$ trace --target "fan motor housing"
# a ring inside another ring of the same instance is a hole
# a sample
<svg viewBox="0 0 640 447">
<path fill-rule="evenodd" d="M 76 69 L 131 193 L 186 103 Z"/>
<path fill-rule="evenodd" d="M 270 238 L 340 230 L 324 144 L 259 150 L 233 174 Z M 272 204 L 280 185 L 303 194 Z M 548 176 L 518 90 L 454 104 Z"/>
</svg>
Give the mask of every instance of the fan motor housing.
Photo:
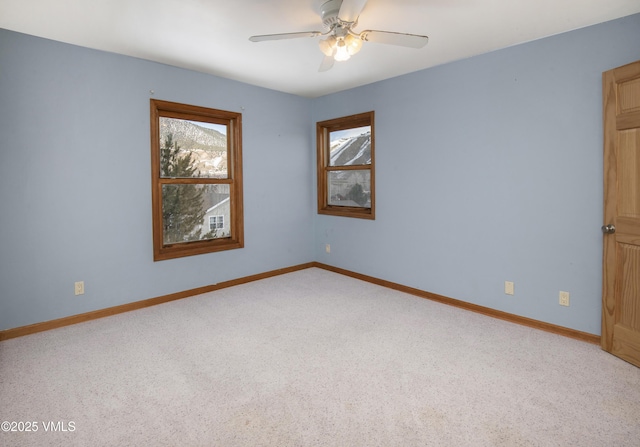
<svg viewBox="0 0 640 447">
<path fill-rule="evenodd" d="M 339 12 L 342 4 L 342 0 L 330 0 L 323 3 L 320 8 L 320 13 L 324 27 L 327 29 L 331 29 L 333 25 L 340 21 L 338 17 Z"/>
</svg>

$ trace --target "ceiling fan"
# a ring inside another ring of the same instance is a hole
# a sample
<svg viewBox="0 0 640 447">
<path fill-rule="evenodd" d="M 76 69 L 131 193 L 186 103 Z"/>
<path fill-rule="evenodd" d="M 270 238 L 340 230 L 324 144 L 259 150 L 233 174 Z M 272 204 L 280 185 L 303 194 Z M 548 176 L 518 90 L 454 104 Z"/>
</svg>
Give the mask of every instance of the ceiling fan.
<svg viewBox="0 0 640 447">
<path fill-rule="evenodd" d="M 327 0 L 320 6 L 320 13 L 324 27 L 327 31 L 310 31 L 250 36 L 249 40 L 253 42 L 309 37 L 327 36 L 319 42 L 320 49 L 325 55 L 318 71 L 326 71 L 333 67 L 334 61 L 346 61 L 360 50 L 364 41 L 380 43 L 415 48 L 422 48 L 428 43 L 428 36 L 394 32 L 374 30 L 366 30 L 359 32 L 352 30 L 358 25 L 358 18 L 368 0 Z"/>
</svg>

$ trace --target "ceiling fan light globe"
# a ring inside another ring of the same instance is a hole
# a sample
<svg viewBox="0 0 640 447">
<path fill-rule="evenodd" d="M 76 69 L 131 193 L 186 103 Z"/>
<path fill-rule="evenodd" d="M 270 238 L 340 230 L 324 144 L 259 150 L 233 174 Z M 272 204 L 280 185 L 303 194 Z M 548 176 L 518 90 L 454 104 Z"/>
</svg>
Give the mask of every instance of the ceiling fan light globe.
<svg viewBox="0 0 640 447">
<path fill-rule="evenodd" d="M 354 55 L 359 52 L 362 47 L 363 43 L 363 42 L 359 37 L 349 34 L 351 35 L 349 35 L 345 37 L 345 41 L 349 55 Z"/>
<path fill-rule="evenodd" d="M 328 38 L 324 40 L 320 40 L 319 43 L 320 50 L 327 56 L 331 56 L 334 54 L 336 47 L 336 38 L 333 36 L 329 36 Z"/>
<path fill-rule="evenodd" d="M 335 61 L 345 61 L 349 59 L 351 55 L 349 53 L 348 48 L 344 40 L 341 40 L 337 42 L 336 51 L 334 57 Z"/>
</svg>

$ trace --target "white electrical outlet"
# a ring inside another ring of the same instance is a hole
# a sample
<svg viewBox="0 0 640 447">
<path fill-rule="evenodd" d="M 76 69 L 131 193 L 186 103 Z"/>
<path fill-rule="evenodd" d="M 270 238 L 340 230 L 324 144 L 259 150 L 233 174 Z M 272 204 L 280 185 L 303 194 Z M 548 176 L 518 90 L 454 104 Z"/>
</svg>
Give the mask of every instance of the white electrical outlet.
<svg viewBox="0 0 640 447">
<path fill-rule="evenodd" d="M 505 286 L 505 294 L 510 295 L 514 295 L 514 282 L 509 281 L 505 281 L 504 288 Z"/>
<path fill-rule="evenodd" d="M 570 304 L 570 296 L 569 292 L 564 291 L 560 291 L 559 294 L 559 304 L 563 306 L 569 306 Z"/>
<path fill-rule="evenodd" d="M 79 282 L 75 282 L 74 288 L 75 292 L 75 295 L 81 295 L 85 293 L 84 288 L 84 282 L 82 281 L 77 281 Z"/>
<path fill-rule="evenodd" d="M 325 249 L 326 253 L 330 253 L 331 249 L 330 244 L 326 244 Z"/>
</svg>

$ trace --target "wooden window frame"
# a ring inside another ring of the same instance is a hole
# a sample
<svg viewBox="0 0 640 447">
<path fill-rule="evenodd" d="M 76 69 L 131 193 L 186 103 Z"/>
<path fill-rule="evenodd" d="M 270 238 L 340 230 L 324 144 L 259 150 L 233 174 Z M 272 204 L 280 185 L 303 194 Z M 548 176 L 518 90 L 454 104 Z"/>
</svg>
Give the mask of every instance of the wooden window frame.
<svg viewBox="0 0 640 447">
<path fill-rule="evenodd" d="M 150 99 L 151 117 L 150 121 L 151 137 L 152 199 L 154 261 L 170 259 L 240 248 L 244 248 L 243 201 L 242 161 L 242 114 L 238 113 L 172 102 Z M 227 125 L 227 178 L 162 178 L 160 166 L 160 117 L 171 118 Z M 163 233 L 162 198 L 162 186 L 171 184 L 193 184 L 197 185 L 216 184 L 229 184 L 230 196 L 230 237 L 168 244 L 164 244 Z"/>
<path fill-rule="evenodd" d="M 317 144 L 317 188 L 318 214 L 368 219 L 375 220 L 375 150 L 374 111 L 363 113 L 317 122 L 316 126 Z M 328 189 L 329 187 L 328 180 L 329 173 L 333 171 L 356 170 L 366 170 L 370 170 L 371 204 L 370 208 L 346 206 L 329 205 Z M 346 130 L 365 126 L 371 126 L 371 164 L 365 165 L 330 166 L 330 133 L 334 131 Z"/>
</svg>

